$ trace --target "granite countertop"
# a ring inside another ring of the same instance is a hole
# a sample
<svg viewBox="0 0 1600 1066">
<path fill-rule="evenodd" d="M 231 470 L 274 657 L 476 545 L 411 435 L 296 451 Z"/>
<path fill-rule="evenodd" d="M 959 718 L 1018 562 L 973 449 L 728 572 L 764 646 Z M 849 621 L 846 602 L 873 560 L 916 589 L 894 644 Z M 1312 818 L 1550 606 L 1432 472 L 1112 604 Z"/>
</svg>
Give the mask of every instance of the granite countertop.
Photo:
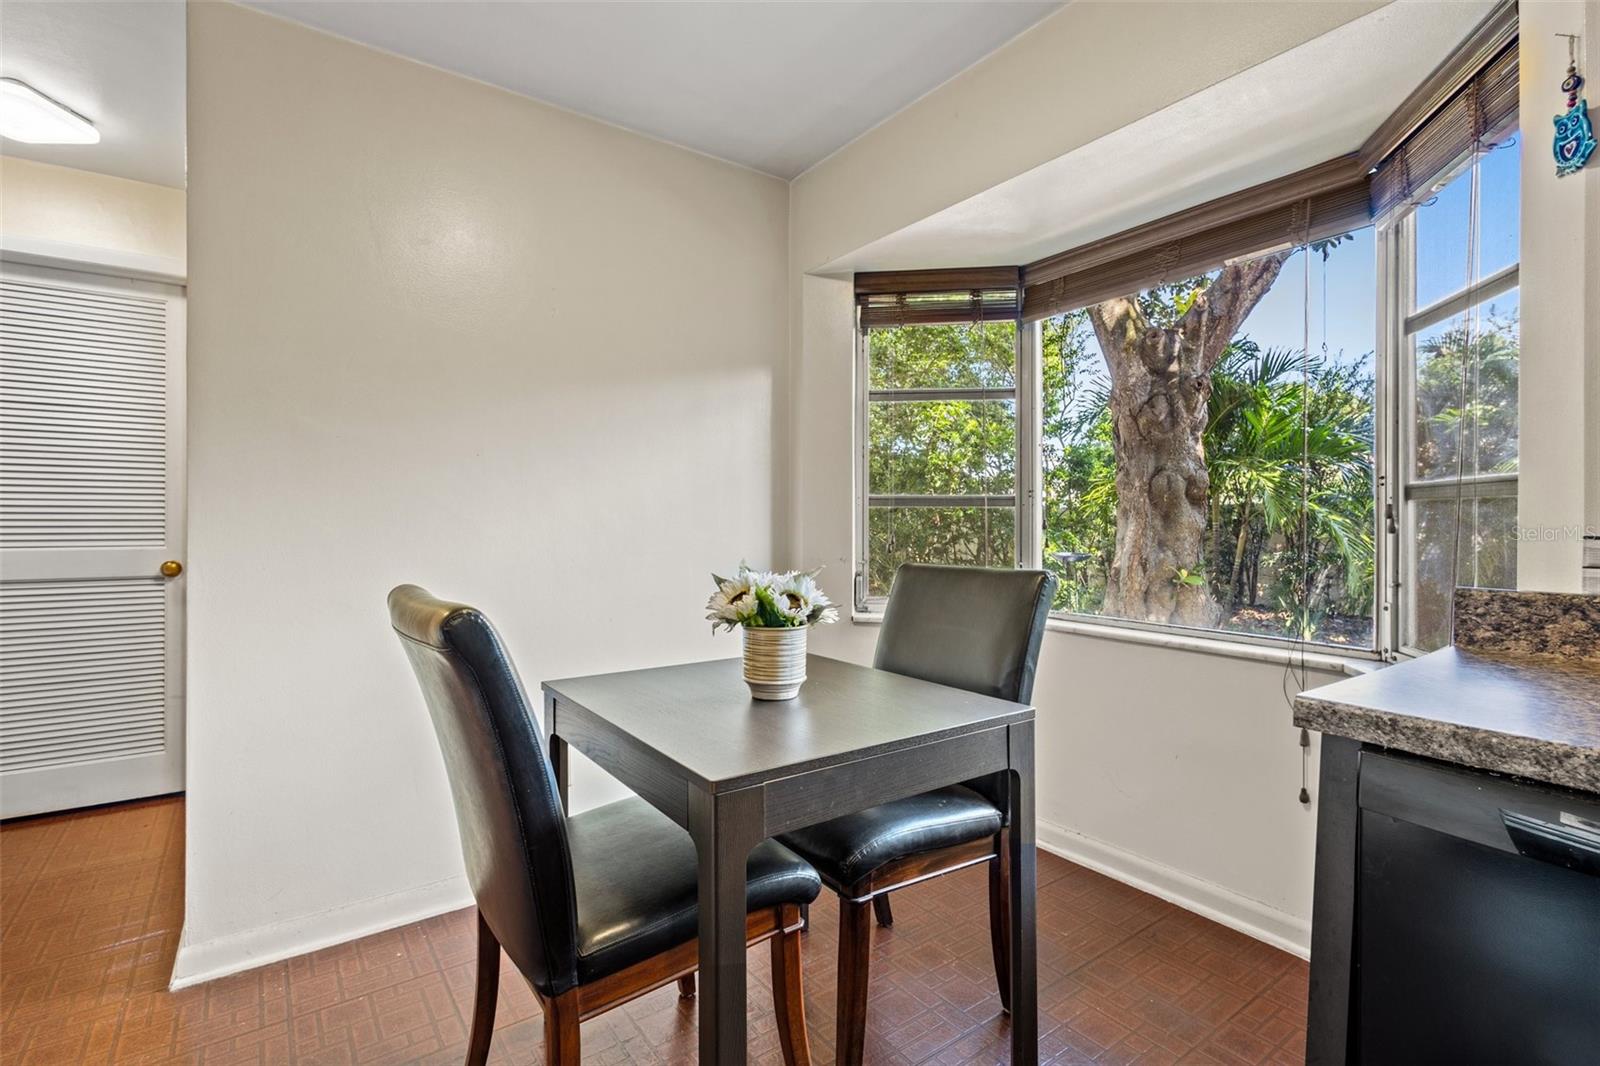
<svg viewBox="0 0 1600 1066">
<path fill-rule="evenodd" d="M 1600 596 L 1461 590 L 1456 609 L 1456 645 L 1371 673 L 1301 693 L 1295 700 L 1293 723 L 1307 728 L 1418 755 L 1600 794 Z"/>
</svg>

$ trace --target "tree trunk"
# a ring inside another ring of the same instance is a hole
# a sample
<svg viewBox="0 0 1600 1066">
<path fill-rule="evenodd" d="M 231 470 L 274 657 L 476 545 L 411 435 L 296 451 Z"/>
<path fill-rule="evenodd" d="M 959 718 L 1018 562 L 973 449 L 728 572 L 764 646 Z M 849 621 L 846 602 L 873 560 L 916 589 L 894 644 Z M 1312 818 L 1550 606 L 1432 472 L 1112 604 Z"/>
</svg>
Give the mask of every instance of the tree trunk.
<svg viewBox="0 0 1600 1066">
<path fill-rule="evenodd" d="M 1243 602 L 1245 573 L 1245 558 L 1252 522 L 1248 499 L 1240 508 L 1241 512 L 1239 530 L 1235 543 L 1229 584 L 1230 596 L 1230 608 L 1235 608 Z"/>
<path fill-rule="evenodd" d="M 1182 575 L 1201 573 L 1209 488 L 1202 438 L 1207 423 L 1211 373 L 1240 324 L 1273 285 L 1288 251 L 1226 266 L 1172 327 L 1153 327 L 1134 298 L 1114 298 L 1087 309 L 1113 382 L 1110 399 L 1117 488 L 1116 549 L 1107 584 L 1104 613 L 1118 617 L 1195 626 L 1213 626 L 1220 613 L 1208 583 L 1187 584 Z"/>
</svg>

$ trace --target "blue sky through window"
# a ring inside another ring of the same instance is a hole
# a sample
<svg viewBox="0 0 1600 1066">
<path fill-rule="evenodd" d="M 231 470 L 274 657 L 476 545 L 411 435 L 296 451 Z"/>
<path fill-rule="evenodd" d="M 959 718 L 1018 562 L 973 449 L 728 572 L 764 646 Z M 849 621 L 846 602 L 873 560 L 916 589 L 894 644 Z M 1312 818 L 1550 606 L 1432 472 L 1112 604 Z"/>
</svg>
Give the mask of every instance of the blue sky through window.
<svg viewBox="0 0 1600 1066">
<path fill-rule="evenodd" d="M 1417 255 L 1416 308 L 1426 306 L 1463 288 L 1468 282 L 1469 213 L 1471 190 L 1470 174 L 1464 171 L 1416 211 Z M 1521 138 L 1519 133 L 1480 158 L 1480 206 L 1477 237 L 1480 278 L 1518 261 L 1520 237 L 1520 188 Z"/>
<path fill-rule="evenodd" d="M 1326 253 L 1299 249 L 1287 259 L 1273 287 L 1245 320 L 1240 332 L 1264 349 L 1300 350 L 1305 347 L 1309 325 L 1309 351 L 1315 357 L 1325 343 L 1330 361 L 1370 364 L 1375 350 L 1377 299 L 1373 227 L 1358 230 Z M 1310 269 L 1308 294 L 1307 265 Z"/>
<path fill-rule="evenodd" d="M 1309 301 L 1306 280 L 1307 251 L 1296 251 L 1285 263 L 1278 280 L 1247 319 L 1240 331 L 1265 348 L 1301 349 L 1309 323 L 1310 349 L 1314 356 L 1325 341 L 1330 359 L 1343 362 L 1370 362 L 1376 343 L 1377 292 L 1374 229 L 1368 226 L 1330 250 L 1325 262 L 1321 253 L 1310 252 Z M 1465 171 L 1417 209 L 1417 278 L 1416 307 L 1423 307 L 1462 289 L 1467 284 L 1471 175 Z M 1480 250 L 1477 277 L 1483 278 L 1519 260 L 1521 137 L 1516 135 L 1480 158 L 1480 209 L 1476 240 Z M 1495 300 L 1497 312 L 1514 311 L 1514 299 Z"/>
</svg>

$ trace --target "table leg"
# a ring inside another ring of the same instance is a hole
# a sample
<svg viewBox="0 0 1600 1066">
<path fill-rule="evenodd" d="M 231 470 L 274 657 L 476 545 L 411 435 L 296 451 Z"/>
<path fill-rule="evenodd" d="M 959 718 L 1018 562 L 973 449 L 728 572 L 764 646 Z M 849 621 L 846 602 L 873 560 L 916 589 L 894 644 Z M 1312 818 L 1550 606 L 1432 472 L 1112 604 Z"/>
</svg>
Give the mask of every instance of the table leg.
<svg viewBox="0 0 1600 1066">
<path fill-rule="evenodd" d="M 689 828 L 697 849 L 699 876 L 699 1062 L 719 1066 L 743 1066 L 746 1062 L 746 905 L 747 863 L 750 852 L 763 836 L 764 818 L 763 795 L 759 787 L 714 794 L 691 788 L 689 803 Z"/>
<path fill-rule="evenodd" d="M 1010 919 L 1009 926 L 1012 1050 L 1012 1066 L 1036 1066 L 1038 1059 L 1037 977 L 1036 960 L 1036 867 L 1034 791 L 1034 725 L 1030 722 L 1009 727 L 1010 771 L 1005 775 L 1008 783 L 1010 819 L 1008 842 L 1010 869 L 1009 889 Z"/>
<path fill-rule="evenodd" d="M 570 811 L 569 796 L 569 747 L 566 741 L 556 734 L 556 700 L 547 694 L 545 700 L 543 727 L 547 745 L 547 750 L 558 793 L 563 809 Z"/>
</svg>

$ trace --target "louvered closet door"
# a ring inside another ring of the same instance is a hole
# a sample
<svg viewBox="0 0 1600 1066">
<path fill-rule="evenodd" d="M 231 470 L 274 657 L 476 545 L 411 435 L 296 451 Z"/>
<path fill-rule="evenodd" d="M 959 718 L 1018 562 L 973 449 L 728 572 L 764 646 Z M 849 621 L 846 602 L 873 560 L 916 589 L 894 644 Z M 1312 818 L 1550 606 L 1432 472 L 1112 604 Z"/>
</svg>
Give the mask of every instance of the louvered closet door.
<svg viewBox="0 0 1600 1066">
<path fill-rule="evenodd" d="M 162 563 L 182 560 L 183 296 L 176 287 L 6 263 L 0 266 L 0 818 L 176 791 L 183 787 L 182 577 L 162 577 Z"/>
</svg>

